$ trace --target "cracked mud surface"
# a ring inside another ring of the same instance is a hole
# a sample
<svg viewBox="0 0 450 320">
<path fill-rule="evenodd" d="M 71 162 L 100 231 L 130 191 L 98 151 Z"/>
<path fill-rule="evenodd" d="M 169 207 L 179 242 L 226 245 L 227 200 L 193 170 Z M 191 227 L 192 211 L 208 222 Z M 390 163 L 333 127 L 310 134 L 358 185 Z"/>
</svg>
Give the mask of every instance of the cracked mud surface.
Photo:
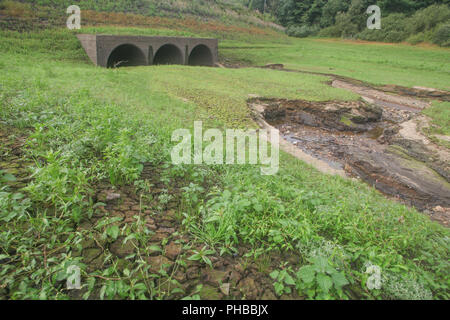
<svg viewBox="0 0 450 320">
<path fill-rule="evenodd" d="M 298 264 L 299 256 L 291 254 L 274 254 L 261 256 L 257 259 L 245 257 L 249 248 L 241 247 L 235 255 L 221 256 L 217 253 L 209 255 L 212 267 L 200 261 L 192 261 L 188 258 L 203 248 L 189 233 L 182 224 L 183 218 L 180 213 L 181 184 L 166 185 L 161 182 L 159 170 L 146 163 L 141 178 L 149 181 L 151 188 L 144 195 L 131 185 L 116 188 L 106 181 L 98 181 L 92 186 L 94 203 L 101 203 L 91 218 L 86 218 L 76 227 L 78 232 L 86 235 L 78 248 L 68 248 L 72 257 L 82 257 L 82 261 L 87 267 L 86 271 L 92 277 L 106 281 L 115 281 L 114 278 L 101 277 L 98 272 L 110 268 L 112 264 L 110 257 L 114 257 L 118 270 L 131 269 L 134 264 L 138 263 L 138 257 L 132 257 L 140 252 L 148 252 L 147 248 L 159 248 L 142 257 L 154 278 L 148 280 L 154 282 L 161 299 L 178 299 L 195 294 L 206 300 L 229 299 L 271 300 L 282 299 L 303 299 L 294 291 L 291 295 L 275 296 L 272 279 L 267 274 L 280 267 L 280 261 L 290 261 Z M 19 130 L 0 124 L 0 169 L 15 176 L 18 180 L 7 183 L 10 190 L 22 190 L 32 179 L 29 168 L 34 163 L 28 159 L 24 148 L 28 137 Z M 123 235 L 114 240 L 102 238 L 102 231 L 97 228 L 98 223 L 106 217 L 117 219 L 114 223 L 122 229 L 132 227 L 139 218 L 143 222 L 150 235 L 150 240 L 143 245 L 134 240 L 124 241 Z M 67 292 L 73 300 L 82 299 L 84 289 Z M 90 299 L 100 299 L 101 282 L 91 295 Z M 157 199 L 165 193 L 172 196 L 170 201 L 162 203 Z M 48 258 L 62 254 L 66 254 L 65 250 L 54 250 Z M 0 297 L 9 297 L 9 293 L 0 287 Z M 85 283 L 87 278 L 81 277 Z"/>
</svg>

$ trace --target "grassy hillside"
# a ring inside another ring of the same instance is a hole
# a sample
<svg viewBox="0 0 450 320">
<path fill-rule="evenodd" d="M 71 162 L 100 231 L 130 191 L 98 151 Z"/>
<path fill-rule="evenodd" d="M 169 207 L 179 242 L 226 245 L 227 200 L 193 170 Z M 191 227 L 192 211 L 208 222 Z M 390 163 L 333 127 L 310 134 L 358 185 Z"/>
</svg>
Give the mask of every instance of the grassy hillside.
<svg viewBox="0 0 450 320">
<path fill-rule="evenodd" d="M 67 299 L 94 298 L 115 299 L 245 298 L 370 299 L 449 299 L 449 231 L 415 210 L 388 199 L 364 183 L 323 174 L 287 154 L 282 153 L 280 173 L 269 177 L 260 175 L 258 166 L 173 166 L 170 159 L 171 135 L 174 129 L 192 128 L 194 120 L 202 120 L 205 127 L 242 128 L 255 127 L 246 104 L 249 95 L 314 100 L 356 100 L 359 96 L 326 85 L 330 77 L 253 68 L 237 69 L 167 66 L 102 69 L 94 67 L 88 60 L 73 32 L 54 27 L 24 32 L 0 30 L 0 263 L 0 297 L 12 299 Z M 221 60 L 255 65 L 280 62 L 294 68 L 349 75 L 375 83 L 434 86 L 448 90 L 449 77 L 445 70 L 449 50 L 403 46 L 382 46 L 290 39 L 270 29 L 213 24 L 217 30 L 204 30 L 203 25 L 193 26 L 186 20 L 167 18 L 165 26 L 144 25 L 153 18 L 138 16 L 145 22 L 138 28 L 129 26 L 132 21 L 89 26 L 79 32 L 187 35 L 214 35 L 225 40 L 221 42 Z M 81 268 L 83 289 L 77 294 L 65 290 L 66 267 L 74 264 Z M 367 265 L 380 265 L 385 285 L 379 290 L 367 290 Z M 224 269 L 231 272 L 229 296 L 220 290 L 217 278 Z M 108 203 L 105 194 L 120 193 L 122 198 Z M 0 13 L 3 17 L 12 12 L 8 3 Z M 57 17 L 55 11 L 47 11 L 50 16 Z M 105 19 L 117 17 L 106 13 Z"/>
<path fill-rule="evenodd" d="M 12 1 L 2 1 L 2 5 L 6 15 L 19 17 L 26 21 L 38 21 L 48 26 L 62 26 L 65 22 L 64 15 L 66 8 L 74 4 L 78 5 L 83 13 L 83 23 L 94 24 L 107 22 L 111 24 L 128 24 L 161 27 L 167 26 L 172 29 L 182 24 L 188 27 L 194 27 L 200 23 L 220 29 L 226 27 L 233 27 L 255 29 L 259 28 L 282 31 L 282 27 L 247 9 L 241 5 L 240 1 L 190 0 L 162 1 L 150 0 L 128 1 L 111 1 L 107 0 L 99 1 L 87 0 L 73 1 L 34 0 Z M 197 31 L 202 30 L 198 26 Z"/>
</svg>

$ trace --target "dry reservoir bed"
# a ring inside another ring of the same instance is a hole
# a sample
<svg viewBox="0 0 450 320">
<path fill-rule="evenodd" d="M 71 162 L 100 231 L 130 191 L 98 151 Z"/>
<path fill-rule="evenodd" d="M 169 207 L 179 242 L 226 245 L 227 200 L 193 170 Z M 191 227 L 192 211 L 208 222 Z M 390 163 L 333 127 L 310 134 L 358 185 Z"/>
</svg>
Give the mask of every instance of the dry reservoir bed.
<svg viewBox="0 0 450 320">
<path fill-rule="evenodd" d="M 396 95 L 335 79 L 331 85 L 358 93 L 364 97 L 359 101 L 344 102 L 340 101 L 314 102 L 299 100 L 253 98 L 248 102 L 258 123 L 264 127 L 274 127 L 280 130 L 280 135 L 285 139 L 281 144 L 282 149 L 315 166 L 321 171 L 361 178 L 387 196 L 396 198 L 407 204 L 415 207 L 443 225 L 448 226 L 450 221 L 450 174 L 449 165 L 450 153 L 447 148 L 437 145 L 422 134 L 421 128 L 428 125 L 428 119 L 419 112 L 428 105 L 428 101 Z"/>
</svg>

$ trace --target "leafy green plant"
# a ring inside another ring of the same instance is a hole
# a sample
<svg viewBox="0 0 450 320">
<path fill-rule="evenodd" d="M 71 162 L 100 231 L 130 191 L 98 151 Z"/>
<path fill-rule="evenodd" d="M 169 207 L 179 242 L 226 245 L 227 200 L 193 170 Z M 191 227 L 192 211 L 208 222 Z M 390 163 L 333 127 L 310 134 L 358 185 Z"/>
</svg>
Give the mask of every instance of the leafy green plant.
<svg viewBox="0 0 450 320">
<path fill-rule="evenodd" d="M 193 252 L 194 254 L 188 258 L 188 260 L 195 261 L 202 261 L 212 268 L 213 268 L 211 260 L 208 257 L 208 255 L 211 255 L 215 253 L 215 250 L 209 249 L 205 246 L 200 250 L 198 252 L 197 250 L 193 250 Z"/>
<path fill-rule="evenodd" d="M 282 296 L 284 294 L 290 294 L 292 293 L 292 289 L 296 284 L 295 280 L 294 279 L 291 275 L 292 271 L 292 269 L 288 267 L 285 267 L 280 270 L 274 270 L 274 271 L 270 273 L 270 277 L 275 281 L 273 285 L 275 290 L 275 292 L 278 296 Z"/>
<path fill-rule="evenodd" d="M 342 288 L 350 283 L 347 280 L 344 273 L 335 269 L 329 262 L 328 258 L 319 256 L 311 259 L 311 264 L 301 267 L 296 274 L 297 276 L 297 289 L 302 292 L 306 292 L 309 298 L 324 299 L 330 299 L 334 296 L 342 298 L 346 298 Z"/>
</svg>

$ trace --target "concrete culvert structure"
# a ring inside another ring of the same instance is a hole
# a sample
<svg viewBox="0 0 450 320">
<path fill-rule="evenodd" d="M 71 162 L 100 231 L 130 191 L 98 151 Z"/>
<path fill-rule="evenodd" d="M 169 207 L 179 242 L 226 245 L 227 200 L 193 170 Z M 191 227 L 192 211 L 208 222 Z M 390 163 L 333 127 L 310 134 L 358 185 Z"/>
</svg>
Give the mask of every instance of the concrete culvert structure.
<svg viewBox="0 0 450 320">
<path fill-rule="evenodd" d="M 140 66 L 147 65 L 147 60 L 144 53 L 137 47 L 131 44 L 123 44 L 114 49 L 111 53 L 108 59 L 107 67 L 110 68 L 124 67 L 133 66 Z"/>
<path fill-rule="evenodd" d="M 192 66 L 213 66 L 213 55 L 211 51 L 207 46 L 203 45 L 197 45 L 192 51 L 189 57 L 189 59 L 188 64 Z"/>
<path fill-rule="evenodd" d="M 213 66 L 218 62 L 218 39 L 202 38 L 147 36 L 109 35 L 77 34 L 77 36 L 86 52 L 89 58 L 95 65 L 103 67 L 116 67 L 159 64 L 169 64 Z"/>
<path fill-rule="evenodd" d="M 183 63 L 183 56 L 181 50 L 176 46 L 171 44 L 167 44 L 163 46 L 155 53 L 155 55 L 153 61 L 153 65 L 167 65 L 178 64 L 182 65 Z"/>
</svg>

